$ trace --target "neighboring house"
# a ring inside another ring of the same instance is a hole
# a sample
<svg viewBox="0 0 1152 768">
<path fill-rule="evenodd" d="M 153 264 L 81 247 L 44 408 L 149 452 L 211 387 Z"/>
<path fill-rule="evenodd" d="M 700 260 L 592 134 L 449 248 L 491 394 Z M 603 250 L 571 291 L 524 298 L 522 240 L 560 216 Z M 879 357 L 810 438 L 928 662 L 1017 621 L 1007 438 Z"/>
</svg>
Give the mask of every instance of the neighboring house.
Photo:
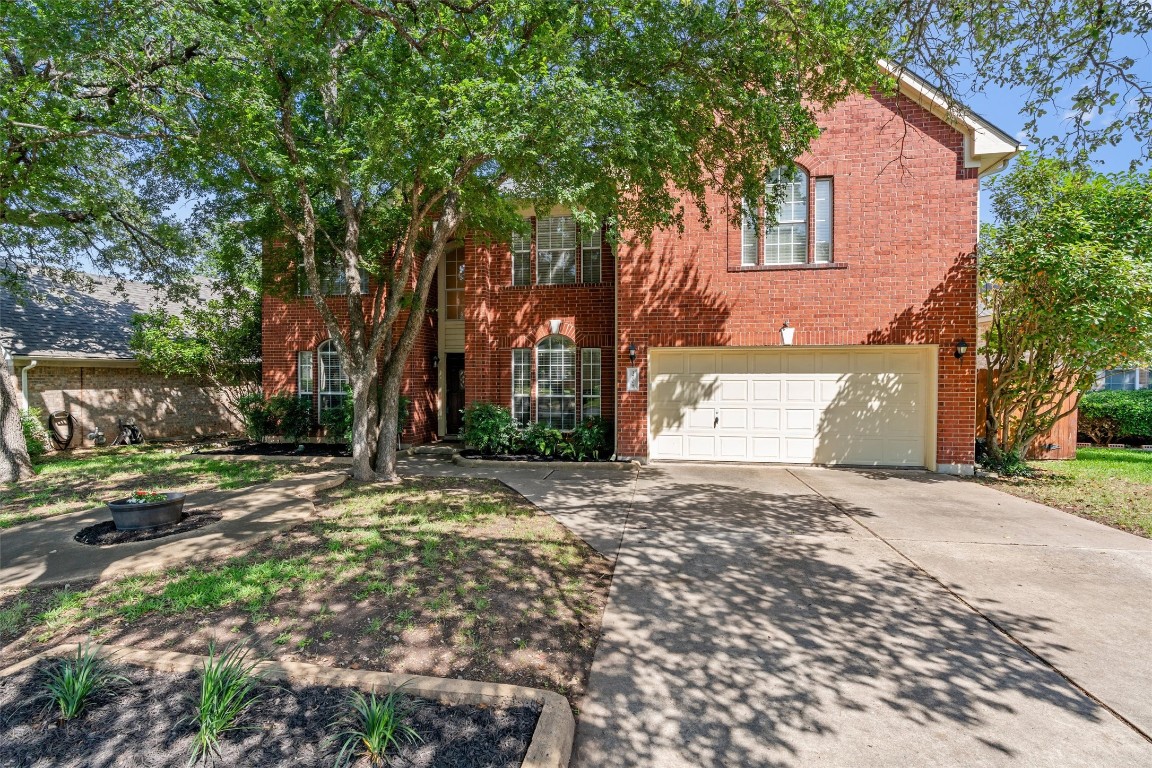
<svg viewBox="0 0 1152 768">
<path fill-rule="evenodd" d="M 522 423 L 537 420 L 568 430 L 583 416 L 598 415 L 614 422 L 616 454 L 645 460 L 774 462 L 911 467 L 966 474 L 974 469 L 976 354 L 957 354 L 960 341 L 974 349 L 977 333 L 977 288 L 974 249 L 977 241 L 979 177 L 1000 169 L 1020 148 L 1011 137 L 975 115 L 956 117 L 920 79 L 903 77 L 897 97 L 855 95 L 821 115 L 822 134 L 797 162 L 800 172 L 786 187 L 777 227 L 729 226 L 729 211 L 742 202 L 712 193 L 707 200 L 712 226 L 689 218 L 683 232 L 657 231 L 649 243 L 625 233 L 614 247 L 599 230 L 583 230 L 563 208 L 530 215 L 533 235 L 495 246 L 466 234 L 445 256 L 426 326 L 408 362 L 404 392 L 415 404 L 405 441 L 425 442 L 460 431 L 460 408 L 482 400 L 506 405 Z M 264 387 L 310 398 L 318 412 L 344 397 L 339 360 L 310 299 L 264 296 Z"/>
<path fill-rule="evenodd" d="M 71 447 L 94 444 L 89 434 L 99 429 L 110 443 L 118 435 L 120 420 L 136 422 L 147 439 L 186 437 L 238 431 L 240 427 L 214 394 L 191 381 L 143 373 L 128 346 L 132 315 L 166 303 L 155 290 L 144 284 L 91 276 L 91 286 L 61 286 L 45 278 L 33 276 L 29 280 L 30 298 L 21 299 L 0 288 L 0 341 L 11 356 L 16 385 L 27 405 L 41 409 L 45 418 L 57 410 L 72 414 L 75 425 Z"/>
<path fill-rule="evenodd" d="M 1134 368 L 1132 369 L 1116 369 L 1101 371 L 1098 375 L 1093 390 L 1131 390 L 1152 389 L 1152 369 L 1144 368 Z"/>
</svg>

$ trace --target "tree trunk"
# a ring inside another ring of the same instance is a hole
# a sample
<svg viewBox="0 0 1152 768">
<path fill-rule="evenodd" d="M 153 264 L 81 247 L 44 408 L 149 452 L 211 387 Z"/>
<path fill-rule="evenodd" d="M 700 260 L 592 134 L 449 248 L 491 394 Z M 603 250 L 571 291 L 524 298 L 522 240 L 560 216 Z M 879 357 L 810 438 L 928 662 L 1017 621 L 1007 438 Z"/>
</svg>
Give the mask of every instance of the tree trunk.
<svg viewBox="0 0 1152 768">
<path fill-rule="evenodd" d="M 0 353 L 3 357 L 3 363 L 0 367 L 0 482 L 17 482 L 33 476 L 34 472 L 28 454 L 21 423 L 21 399 L 16 389 L 11 360 L 6 350 L 0 345 Z"/>
<path fill-rule="evenodd" d="M 360 372 L 349 376 L 354 406 L 354 412 L 351 447 L 353 456 L 352 475 L 354 479 L 367 482 L 377 479 L 372 466 L 373 452 L 370 438 L 372 430 L 371 422 L 372 410 L 369 406 L 369 398 L 372 388 L 372 373 Z"/>
<path fill-rule="evenodd" d="M 380 386 L 381 390 L 378 437 L 375 469 L 378 477 L 386 482 L 398 479 L 396 468 L 397 458 L 397 446 L 399 438 L 398 427 L 398 409 L 404 366 L 401 360 L 398 365 L 395 357 L 401 350 L 393 350 L 393 358 L 385 368 L 381 377 Z"/>
</svg>

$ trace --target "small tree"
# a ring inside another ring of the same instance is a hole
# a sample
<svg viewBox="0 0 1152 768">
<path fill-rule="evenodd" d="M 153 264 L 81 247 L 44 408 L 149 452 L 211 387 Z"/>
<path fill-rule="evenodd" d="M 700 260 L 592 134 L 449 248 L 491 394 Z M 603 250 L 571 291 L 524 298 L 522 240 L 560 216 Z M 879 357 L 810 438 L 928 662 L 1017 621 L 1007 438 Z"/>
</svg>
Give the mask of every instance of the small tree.
<svg viewBox="0 0 1152 768">
<path fill-rule="evenodd" d="M 989 460 L 993 466 L 1008 467 L 1021 460 L 1035 439 L 1075 408 L 1078 397 L 1091 388 L 1099 369 L 1134 366 L 1152 357 L 1152 177 L 1145 175 L 1104 175 L 1072 169 L 1057 161 L 1024 154 L 1016 162 L 1011 171 L 991 181 L 992 203 L 999 223 L 983 227 L 980 249 L 981 296 L 992 321 L 981 348 L 989 367 L 990 384 L 985 416 Z"/>
</svg>

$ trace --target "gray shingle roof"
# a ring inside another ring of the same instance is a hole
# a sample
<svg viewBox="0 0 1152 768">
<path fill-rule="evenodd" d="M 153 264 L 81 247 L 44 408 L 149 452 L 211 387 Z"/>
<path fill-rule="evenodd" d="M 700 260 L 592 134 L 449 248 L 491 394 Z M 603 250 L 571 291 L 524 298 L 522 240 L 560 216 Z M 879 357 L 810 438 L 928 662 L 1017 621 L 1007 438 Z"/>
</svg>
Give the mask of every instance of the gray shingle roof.
<svg viewBox="0 0 1152 768">
<path fill-rule="evenodd" d="M 44 358 L 130 360 L 134 357 L 128 346 L 132 314 L 165 305 L 172 312 L 178 311 L 179 306 L 168 301 L 159 291 L 144 283 L 123 281 L 92 275 L 90 286 L 63 285 L 47 277 L 35 275 L 28 278 L 29 297 L 17 297 L 0 287 L 0 339 L 12 356 Z"/>
</svg>

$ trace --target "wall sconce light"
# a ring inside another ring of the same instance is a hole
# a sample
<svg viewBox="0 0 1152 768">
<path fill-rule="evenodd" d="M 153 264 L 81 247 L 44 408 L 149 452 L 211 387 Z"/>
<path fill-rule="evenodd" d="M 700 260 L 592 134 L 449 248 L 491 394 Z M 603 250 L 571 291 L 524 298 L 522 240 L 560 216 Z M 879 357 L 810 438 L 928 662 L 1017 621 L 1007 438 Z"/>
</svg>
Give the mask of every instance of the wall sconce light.
<svg viewBox="0 0 1152 768">
<path fill-rule="evenodd" d="M 630 362 L 634 364 L 636 360 L 637 350 L 635 344 L 629 344 L 628 350 L 629 358 Z"/>
<path fill-rule="evenodd" d="M 794 340 L 795 328 L 791 326 L 787 320 L 786 320 L 780 330 L 781 338 L 783 345 L 792 345 Z"/>
<path fill-rule="evenodd" d="M 562 322 L 560 319 L 551 319 L 550 322 L 550 331 L 552 335 L 558 334 L 560 330 Z"/>
<path fill-rule="evenodd" d="M 966 340 L 960 338 L 955 345 L 955 356 L 958 360 L 964 357 L 964 356 L 968 350 L 968 344 Z"/>
<path fill-rule="evenodd" d="M 430 364 L 433 371 L 438 370 L 439 358 L 439 354 L 435 352 L 430 355 Z"/>
</svg>

